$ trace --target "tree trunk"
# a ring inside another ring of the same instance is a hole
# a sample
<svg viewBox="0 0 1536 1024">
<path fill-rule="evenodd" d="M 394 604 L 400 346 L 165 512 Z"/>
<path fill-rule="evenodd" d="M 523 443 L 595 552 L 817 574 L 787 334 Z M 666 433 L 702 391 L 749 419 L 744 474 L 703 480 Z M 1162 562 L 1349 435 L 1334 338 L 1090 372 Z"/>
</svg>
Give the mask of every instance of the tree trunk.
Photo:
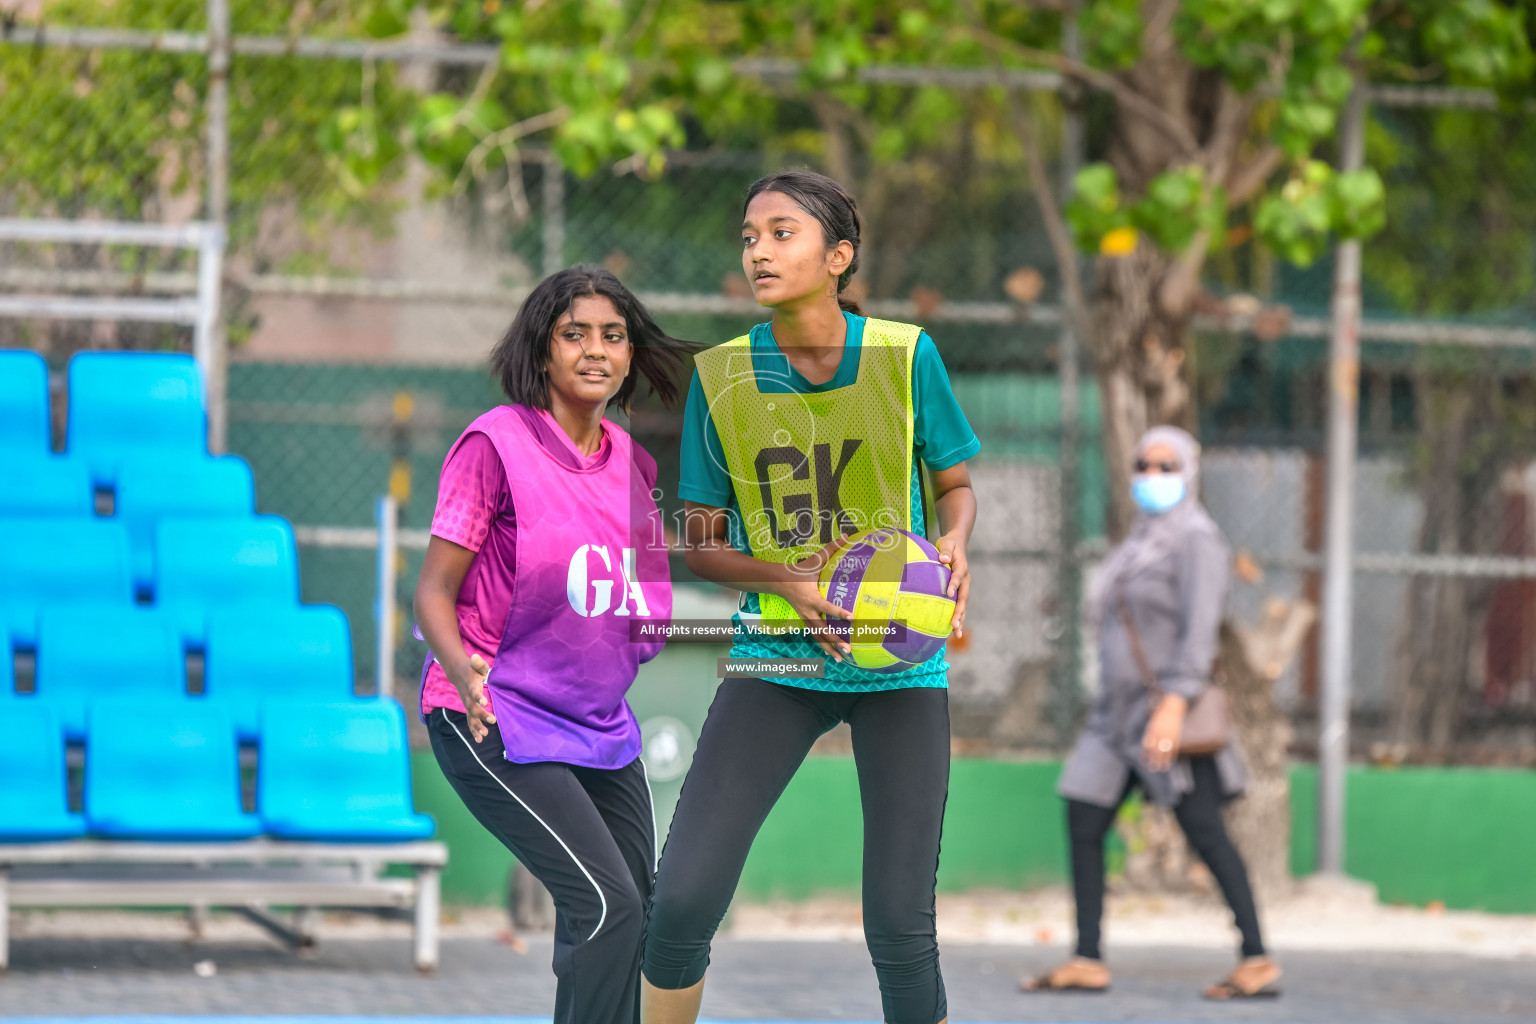
<svg viewBox="0 0 1536 1024">
<path fill-rule="evenodd" d="M 1148 428 L 1164 423 L 1193 427 L 1189 420 L 1189 392 L 1183 378 L 1188 317 L 1168 317 L 1157 299 L 1172 262 L 1143 238 L 1131 253 L 1121 256 L 1101 256 L 1096 263 L 1091 303 L 1092 336 L 1089 342 L 1101 395 L 1101 422 L 1108 489 L 1107 532 L 1112 542 L 1123 538 L 1137 514 L 1129 492 L 1135 443 Z M 1144 802 L 1139 814 L 1122 817 L 1117 826 L 1127 849 L 1126 882 L 1137 890 L 1160 891 L 1209 887 L 1209 877 L 1194 859 L 1170 811 Z"/>
<path fill-rule="evenodd" d="M 1228 623 L 1222 629 L 1221 654 L 1234 731 L 1244 750 L 1249 782 L 1243 798 L 1228 805 L 1225 812 L 1226 825 L 1245 861 L 1254 889 L 1264 899 L 1286 894 L 1292 885 L 1289 859 L 1291 823 L 1288 752 L 1294 730 L 1287 714 L 1274 699 L 1272 688 L 1305 639 L 1315 617 L 1315 608 L 1304 600 L 1293 605 L 1277 600 L 1268 602 L 1258 624 Z"/>
<path fill-rule="evenodd" d="M 1186 359 L 1200 270 L 1210 239 L 1201 231 L 1183 253 L 1167 254 L 1142 237 L 1129 254 L 1098 257 L 1089 304 L 1089 339 L 1101 395 L 1101 420 L 1108 491 L 1108 537 L 1113 543 L 1124 536 L 1137 515 L 1129 490 L 1135 443 L 1149 427 L 1168 423 L 1196 432 L 1197 423 L 1189 378 L 1194 361 Z M 1194 163 L 1225 187 L 1248 128 L 1248 105 L 1216 77 L 1193 68 L 1179 50 L 1174 24 L 1180 6 L 1173 0 L 1143 0 L 1139 7 L 1143 27 L 1139 59 L 1121 80 L 1167 115 L 1162 126 L 1122 104 L 1118 109 L 1105 153 L 1127 197 L 1140 197 L 1159 174 Z M 1272 684 L 1301 641 L 1294 624 L 1312 612 L 1277 605 L 1254 627 L 1223 625 L 1222 644 L 1235 727 L 1250 759 L 1250 796 L 1229 814 L 1234 834 L 1262 891 L 1277 892 L 1287 885 L 1290 818 L 1286 761 L 1291 728 L 1270 694 Z M 1151 807 L 1122 830 L 1128 845 L 1127 876 L 1133 884 L 1180 887 L 1199 877 L 1170 813 Z"/>
<path fill-rule="evenodd" d="M 1136 516 L 1129 492 L 1132 456 L 1136 442 L 1149 427 L 1165 423 L 1193 428 L 1189 389 L 1183 377 L 1189 316 L 1169 316 L 1156 300 L 1172 262 L 1144 239 L 1129 256 L 1103 256 L 1097 260 L 1092 298 L 1093 337 L 1090 344 L 1100 388 L 1103 440 L 1109 490 L 1109 535 L 1114 541 L 1123 536 Z"/>
<path fill-rule="evenodd" d="M 1471 695 L 1480 690 L 1487 672 L 1482 640 L 1493 591 L 1493 581 L 1463 577 L 1416 575 L 1409 582 L 1403 626 L 1394 663 L 1393 740 L 1399 752 L 1436 762 L 1454 759 Z M 1491 422 L 1499 418 L 1497 383 L 1480 375 L 1424 375 L 1419 381 L 1419 406 L 1425 445 L 1418 481 L 1425 511 L 1416 549 L 1423 553 L 1447 555 L 1490 554 L 1498 551 L 1502 507 L 1501 488 L 1505 459 L 1489 456 Z"/>
</svg>

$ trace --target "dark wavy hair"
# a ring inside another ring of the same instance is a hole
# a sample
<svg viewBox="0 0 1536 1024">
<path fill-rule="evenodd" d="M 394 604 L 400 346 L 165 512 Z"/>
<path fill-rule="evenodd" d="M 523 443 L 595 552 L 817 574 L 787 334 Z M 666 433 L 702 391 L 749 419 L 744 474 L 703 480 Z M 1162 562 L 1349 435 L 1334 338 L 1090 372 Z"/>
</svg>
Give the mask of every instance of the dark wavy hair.
<svg viewBox="0 0 1536 1024">
<path fill-rule="evenodd" d="M 609 404 L 617 404 L 627 415 L 640 375 L 669 409 L 679 399 L 681 375 L 700 346 L 667 335 L 633 294 L 610 271 L 599 266 L 581 264 L 562 270 L 544 279 L 525 299 L 512 323 L 490 354 L 489 365 L 510 402 L 548 410 L 550 402 L 548 369 L 554 328 L 581 297 L 607 297 L 624 318 L 633 353 L 630 372 Z"/>
<path fill-rule="evenodd" d="M 855 200 L 837 181 L 825 175 L 805 169 L 795 169 L 761 177 L 748 188 L 743 207 L 743 215 L 753 199 L 765 192 L 776 192 L 787 196 L 820 224 L 825 244 L 829 250 L 845 239 L 852 244 L 854 255 L 847 270 L 839 277 L 837 289 L 839 306 L 845 311 L 862 315 L 862 310 L 857 302 L 844 297 L 843 293 L 859 266 L 862 223 Z"/>
</svg>

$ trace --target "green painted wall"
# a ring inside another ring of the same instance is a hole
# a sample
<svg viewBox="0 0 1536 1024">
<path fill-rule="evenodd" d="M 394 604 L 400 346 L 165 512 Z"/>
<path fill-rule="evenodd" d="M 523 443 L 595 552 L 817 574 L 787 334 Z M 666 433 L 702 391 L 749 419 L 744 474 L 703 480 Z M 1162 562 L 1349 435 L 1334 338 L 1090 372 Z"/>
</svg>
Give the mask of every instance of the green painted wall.
<svg viewBox="0 0 1536 1024">
<path fill-rule="evenodd" d="M 957 759 L 952 766 L 938 885 L 947 892 L 982 887 L 1024 888 L 1062 881 L 1065 869 L 1064 818 L 1053 788 L 1058 766 L 1050 762 L 1019 763 Z M 856 893 L 861 885 L 862 829 L 856 773 L 851 758 L 829 757 L 809 759 L 794 779 L 757 837 L 738 891 L 750 899 L 795 898 L 826 892 Z"/>
<path fill-rule="evenodd" d="M 1358 768 L 1351 771 L 1347 781 L 1345 873 L 1377 884 L 1382 901 L 1418 905 L 1441 900 L 1449 907 L 1512 913 L 1536 913 L 1536 771 L 1453 768 L 1410 768 L 1386 771 Z M 1313 871 L 1316 855 L 1316 771 L 1311 766 L 1293 769 L 1293 871 L 1302 875 Z"/>
<path fill-rule="evenodd" d="M 437 823 L 436 838 L 446 843 L 450 851 L 449 861 L 442 878 L 443 898 L 446 903 L 478 905 L 505 904 L 508 878 L 513 859 L 505 847 L 474 819 L 449 785 L 430 750 L 413 752 L 413 788 L 417 809 L 432 815 Z"/>
<path fill-rule="evenodd" d="M 1357 768 L 1348 777 L 1347 873 L 1377 884 L 1383 901 L 1421 905 L 1438 900 L 1450 907 L 1506 912 L 1536 913 L 1536 772 L 1465 769 L 1411 769 L 1388 771 Z M 1064 815 L 1052 788 L 1059 766 L 1052 762 L 1016 762 L 958 759 L 953 763 L 939 878 L 941 891 L 987 888 L 1017 889 L 1065 882 Z M 799 898 L 819 893 L 858 893 L 862 836 L 856 775 L 851 757 L 808 759 L 765 824 L 745 868 L 739 894 L 748 899 Z M 443 888 L 447 902 L 492 903 L 502 900 L 510 857 L 462 808 L 428 752 L 416 755 L 417 806 L 435 815 L 452 853 Z M 1315 862 L 1315 771 L 1310 766 L 1293 769 L 1293 870 L 1310 874 Z"/>
<path fill-rule="evenodd" d="M 1053 791 L 1060 766 L 1052 762 L 1011 762 L 965 759 L 952 762 L 951 789 L 947 807 L 939 883 L 942 890 L 953 891 L 984 887 L 1025 888 L 1051 884 L 1065 879 L 1067 853 L 1063 804 Z"/>
</svg>

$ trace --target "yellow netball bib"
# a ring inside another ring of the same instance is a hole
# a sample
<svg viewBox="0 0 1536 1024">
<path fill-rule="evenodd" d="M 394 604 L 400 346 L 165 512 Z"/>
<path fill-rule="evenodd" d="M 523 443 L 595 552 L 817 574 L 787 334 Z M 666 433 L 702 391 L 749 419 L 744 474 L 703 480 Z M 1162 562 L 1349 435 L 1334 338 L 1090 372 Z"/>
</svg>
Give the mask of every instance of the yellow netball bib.
<svg viewBox="0 0 1536 1024">
<path fill-rule="evenodd" d="M 865 323 L 855 382 L 816 394 L 790 391 L 790 365 L 780 352 L 759 353 L 755 365 L 749 337 L 739 337 L 695 356 L 711 419 L 720 438 L 752 554 L 761 559 L 787 564 L 818 550 L 837 536 L 880 525 L 912 530 L 910 505 L 913 465 L 912 362 L 920 327 L 870 318 Z M 759 594 L 763 628 L 804 628 L 789 602 L 772 594 Z"/>
</svg>

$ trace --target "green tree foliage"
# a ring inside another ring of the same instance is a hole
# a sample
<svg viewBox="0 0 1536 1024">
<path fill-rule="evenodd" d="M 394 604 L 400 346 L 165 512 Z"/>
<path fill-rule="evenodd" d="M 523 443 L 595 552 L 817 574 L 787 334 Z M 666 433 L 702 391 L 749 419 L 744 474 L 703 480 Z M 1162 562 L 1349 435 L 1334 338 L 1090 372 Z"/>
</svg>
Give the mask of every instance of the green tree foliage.
<svg viewBox="0 0 1536 1024">
<path fill-rule="evenodd" d="M 1529 83 L 1533 67 L 1528 0 L 1036 0 L 785 0 L 776 4 L 639 0 L 552 0 L 511 8 L 494 0 L 433 0 L 432 25 L 455 38 L 500 44 L 504 60 L 496 73 L 425 98 L 417 114 L 416 145 L 457 184 L 485 172 L 491 160 L 510 161 L 525 140 L 551 146 L 577 174 L 611 163 L 654 172 L 672 147 L 738 146 L 805 153 L 856 189 L 873 225 L 865 277 L 878 294 L 901 294 L 888 270 L 898 248 L 959 182 L 954 153 L 1011 162 L 1027 177 L 1053 248 L 1067 317 L 1086 341 L 1102 382 L 1114 534 L 1132 515 L 1122 484 L 1130 441 L 1152 422 L 1194 422 L 1185 345 L 1208 254 L 1236 241 L 1302 266 L 1312 263 L 1338 238 L 1369 238 L 1386 224 L 1388 203 L 1378 146 L 1364 169 L 1339 173 L 1335 141 L 1341 112 L 1357 82 L 1467 86 L 1515 94 Z M 1052 106 L 1001 85 L 960 90 L 892 72 L 961 68 L 976 74 L 1051 69 L 1088 97 L 1094 162 L 1080 171 L 1071 200 L 1059 205 L 1049 173 Z M 407 31 L 406 0 L 377 0 L 371 24 L 386 35 Z M 1060 52 L 1062 12 L 1075 7 L 1085 45 L 1081 57 Z M 1079 251 L 1099 254 L 1092 292 L 1076 288 Z"/>
<path fill-rule="evenodd" d="M 1461 34 L 1479 45 L 1459 49 L 1462 75 L 1487 80 L 1503 75 L 1506 110 L 1377 110 L 1367 136 L 1367 158 L 1385 179 L 1384 229 L 1365 251 L 1366 279 L 1399 308 L 1423 317 L 1530 318 L 1536 273 L 1536 135 L 1525 107 L 1536 90 L 1510 73 L 1520 71 L 1459 8 L 1522 17 L 1529 33 L 1536 4 L 1454 4 L 1432 31 L 1443 40 Z M 1407 449 L 1407 480 L 1417 490 L 1424 510 L 1415 544 L 1421 551 L 1439 554 L 1491 554 L 1520 552 L 1521 535 L 1509 532 L 1507 482 L 1536 456 L 1536 379 L 1527 353 L 1448 346 L 1423 346 L 1410 357 L 1415 433 Z M 1421 576 L 1408 581 L 1407 613 L 1398 640 L 1390 730 L 1393 740 L 1434 759 L 1476 757 L 1468 713 L 1500 701 L 1526 671 L 1517 637 L 1490 628 L 1490 612 L 1522 585 L 1482 579 Z"/>
<path fill-rule="evenodd" d="M 1448 111 L 1379 111 L 1367 136 L 1369 160 L 1386 177 L 1385 227 L 1377 243 L 1366 249 L 1366 269 L 1370 279 L 1402 309 L 1425 316 L 1466 316 L 1530 305 L 1536 279 L 1536 126 L 1526 112 Z"/>
<path fill-rule="evenodd" d="M 1330 142 L 1355 79 L 1351 66 L 1373 81 L 1422 80 L 1425 68 L 1439 70 L 1443 84 L 1507 89 L 1526 80 L 1533 69 L 1526 10 L 1488 1 L 1374 3 L 1370 0 L 1183 0 L 1171 24 L 1180 54 L 1194 67 L 1217 76 L 1240 95 L 1265 95 L 1248 128 L 1254 141 L 1278 147 L 1292 167 L 1286 182 L 1257 197 L 1254 227 L 1260 239 L 1293 263 L 1309 265 L 1327 248 L 1330 236 L 1365 239 L 1380 230 L 1385 223 L 1385 194 L 1375 167 L 1340 175 L 1312 154 Z M 1084 169 L 1072 215 L 1079 244 L 1090 250 L 1112 228 L 1141 221 L 1155 243 L 1181 251 L 1194 237 L 1162 228 L 1169 220 L 1188 222 L 1191 213 L 1160 198 L 1170 191 L 1155 178 L 1132 204 L 1107 206 L 1107 164 Z M 1085 32 L 1094 40 L 1088 59 L 1107 70 L 1131 69 L 1140 57 L 1142 4 L 1135 0 L 1101 0 L 1085 5 Z M 1204 201 L 1220 208 L 1225 198 L 1214 189 Z M 1163 170 L 1160 178 L 1188 175 L 1188 167 Z M 1205 214 L 1215 219 L 1226 215 L 1223 210 Z"/>
<path fill-rule="evenodd" d="M 475 82 L 451 82 L 421 99 L 411 132 L 419 151 L 457 184 L 504 173 L 522 145 L 548 146 L 579 176 L 624 159 L 643 172 L 659 172 L 666 151 L 695 143 L 827 153 L 827 119 L 843 122 L 860 156 L 879 163 L 903 160 L 917 147 L 951 137 L 956 124 L 966 120 L 963 98 L 949 89 L 881 86 L 858 81 L 858 70 L 872 64 L 976 65 L 980 47 L 953 29 L 961 5 L 951 2 L 898 3 L 876 0 L 765 4 L 640 0 L 553 0 L 537 4 L 513 4 L 490 0 L 433 0 L 425 6 L 429 28 L 459 41 L 498 43 L 502 62 Z M 375 0 L 362 22 L 377 36 L 401 36 L 413 30 L 413 0 Z"/>
<path fill-rule="evenodd" d="M 1335 237 L 1366 238 L 1383 227 L 1385 199 L 1378 168 L 1337 175 L 1329 161 L 1339 116 L 1358 74 L 1379 81 L 1418 81 L 1506 89 L 1529 78 L 1533 63 L 1524 4 L 1474 0 L 1086 0 L 1078 6 L 1086 52 L 1083 63 L 1063 61 L 1056 47 L 1063 3 L 990 0 L 792 0 L 771 4 L 638 0 L 551 0 L 533 5 L 492 0 L 435 0 L 427 5 L 432 26 L 456 39 L 501 44 L 501 67 L 472 88 L 426 96 L 416 111 L 413 135 L 419 150 L 457 182 L 505 167 L 519 145 L 538 137 L 579 175 L 620 159 L 654 173 L 670 147 L 746 142 L 758 148 L 790 144 L 821 155 L 835 172 L 908 160 L 925 147 L 957 144 L 956 127 L 1005 152 L 1011 132 L 995 92 L 979 97 L 939 86 L 895 86 L 861 79 L 861 69 L 878 66 L 998 68 L 1053 67 L 1115 101 L 1121 117 L 1138 117 L 1168 137 L 1158 152 L 1142 147 L 1134 173 L 1114 157 L 1084 169 L 1067 215 L 1077 246 L 1092 252 L 1115 229 L 1133 228 L 1170 255 L 1222 244 L 1230 204 L 1252 206 L 1247 218 L 1261 242 L 1296 264 L 1311 263 Z M 374 0 L 362 23 L 379 36 L 407 33 L 414 0 Z M 348 138 L 383 129 L 346 110 L 326 138 L 332 152 L 343 152 Z M 1176 97 L 1160 90 L 1183 78 Z M 367 151 L 387 153 L 381 137 Z"/>
<path fill-rule="evenodd" d="M 171 209 L 197 212 L 205 180 L 207 61 L 202 55 L 19 47 L 0 46 L 0 201 L 15 214 L 160 219 Z M 232 68 L 229 135 L 231 228 L 237 246 L 257 236 L 263 211 L 287 206 L 313 231 L 315 248 L 324 246 L 323 226 L 347 219 L 388 220 L 378 187 L 398 172 L 400 148 L 390 133 L 375 133 L 376 146 L 366 160 L 355 149 L 359 123 L 396 123 L 408 109 L 389 68 L 366 68 L 355 62 L 235 57 Z M 85 0 L 55 0 L 44 8 L 48 24 L 201 32 L 205 23 L 205 0 L 119 0 L 109 5 Z M 357 35 L 360 6 L 316 5 L 289 0 L 232 0 L 232 19 L 236 32 L 261 35 Z M 351 132 L 338 131 L 338 107 L 355 108 Z"/>
<path fill-rule="evenodd" d="M 1114 156 L 1084 170 L 1068 216 L 1076 244 L 1092 252 L 1108 233 L 1129 226 L 1170 254 L 1221 243 L 1230 204 L 1248 204 L 1258 237 L 1292 262 L 1308 263 L 1335 237 L 1366 237 L 1381 228 L 1386 203 L 1376 167 L 1340 177 L 1329 166 L 1332 135 L 1357 71 L 1377 81 L 1420 81 L 1509 89 L 1532 74 L 1528 0 L 1084 0 L 1078 6 L 1086 52 L 1081 64 L 1064 61 L 1057 49 L 1063 0 L 789 0 L 772 4 L 661 0 L 364 0 L 325 4 L 234 0 L 235 31 L 254 34 L 403 36 L 413 30 L 413 10 L 425 10 L 426 31 L 455 40 L 499 44 L 503 59 L 482 76 L 445 74 L 421 96 L 403 97 L 394 69 L 337 61 L 237 57 L 230 146 L 237 232 L 254 233 L 258 210 L 278 200 L 293 202 L 311 220 L 388 212 L 379 189 L 399 174 L 405 143 L 442 169 L 452 186 L 507 174 L 522 145 L 547 145 L 578 175 L 616 161 L 655 173 L 671 148 L 716 144 L 789 148 L 822 156 L 835 171 L 898 164 L 925 150 L 968 143 L 1000 157 L 1016 150 L 998 94 L 868 81 L 859 74 L 868 67 L 1055 68 L 1174 138 L 1132 173 Z M 0 113 L 9 129 L 0 140 L 0 186 L 15 209 L 139 216 L 166 195 L 186 194 L 200 181 L 206 64 L 196 55 L 6 49 L 0 50 Z M 204 19 L 202 0 L 57 0 L 45 8 L 51 23 L 197 30 Z M 1174 110 L 1156 88 L 1187 70 L 1197 90 L 1242 101 L 1235 129 L 1213 101 L 1204 109 Z M 1216 153 L 1219 133 L 1236 131 L 1242 153 Z M 1273 167 L 1284 175 L 1240 180 L 1235 175 Z"/>
</svg>

